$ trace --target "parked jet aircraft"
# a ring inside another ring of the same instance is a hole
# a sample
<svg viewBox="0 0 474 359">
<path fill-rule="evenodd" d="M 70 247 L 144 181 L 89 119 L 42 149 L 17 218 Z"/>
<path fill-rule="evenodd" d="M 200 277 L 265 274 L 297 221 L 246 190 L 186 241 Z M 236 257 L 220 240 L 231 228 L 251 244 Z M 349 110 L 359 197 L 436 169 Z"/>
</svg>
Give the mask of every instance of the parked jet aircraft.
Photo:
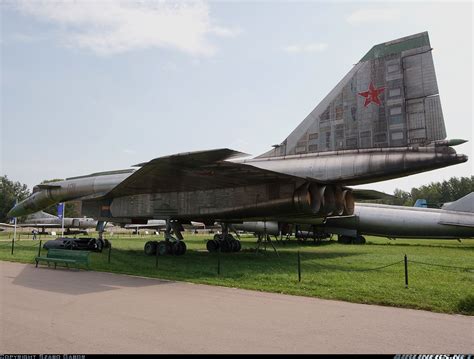
<svg viewBox="0 0 474 359">
<path fill-rule="evenodd" d="M 40 211 L 27 216 L 23 222 L 17 223 L 17 227 L 23 227 L 40 228 L 44 233 L 47 228 L 62 228 L 62 221 L 60 217 L 41 211 Z M 97 220 L 90 218 L 64 218 L 64 222 L 65 234 L 82 233 L 87 233 L 86 229 L 92 229 L 96 228 L 97 224 Z M 11 224 L 0 224 L 0 226 L 7 227 L 15 227 Z"/>
<path fill-rule="evenodd" d="M 125 224 L 123 227 L 126 229 L 130 229 L 134 231 L 137 235 L 141 229 L 153 229 L 158 231 L 162 231 L 166 230 L 166 220 L 159 220 L 149 219 L 146 224 Z M 199 229 L 204 230 L 209 229 L 213 229 L 216 227 L 215 225 L 207 226 L 203 223 L 191 221 L 189 224 L 185 224 L 179 229 L 182 231 L 186 229 L 191 230 L 197 231 Z M 217 228 L 221 228 L 218 225 Z"/>
<path fill-rule="evenodd" d="M 452 146 L 465 142 L 461 140 L 447 140 L 428 34 L 424 32 L 374 46 L 351 70 L 287 138 L 271 150 L 252 159 L 236 161 L 236 157 L 244 154 L 228 149 L 223 149 L 186 153 L 157 158 L 145 163 L 138 164 L 139 170 L 131 169 L 93 174 L 36 186 L 32 195 L 17 205 L 9 212 L 9 216 L 20 216 L 40 210 L 60 201 L 83 200 L 82 214 L 99 219 L 98 230 L 107 221 L 123 223 L 146 223 L 148 219 L 163 219 L 167 221 L 166 241 L 152 246 L 162 253 L 182 254 L 186 251 L 178 225 L 192 221 L 207 223 L 224 222 L 222 238 L 235 243 L 225 224 L 247 220 L 270 220 L 298 223 L 319 224 L 326 218 L 353 214 L 354 208 L 353 191 L 347 186 L 386 180 L 456 164 L 467 161 L 466 155 L 457 155 Z M 170 236 L 173 227 L 176 238 Z"/>
<path fill-rule="evenodd" d="M 474 238 L 474 191 L 458 200 L 445 205 L 440 209 L 417 206 L 412 207 L 364 203 L 356 203 L 354 215 L 345 217 L 328 217 L 325 223 L 317 226 L 307 226 L 303 228 L 310 238 L 314 234 L 323 233 L 338 234 L 341 243 L 365 243 L 365 238 L 361 235 L 373 235 L 391 238 L 445 239 Z M 290 227 L 288 223 L 268 222 L 245 222 L 232 225 L 237 229 L 261 234 L 276 235 L 286 234 L 285 229 Z"/>
<path fill-rule="evenodd" d="M 326 232 L 343 235 L 342 240 L 350 240 L 363 234 L 374 235 L 392 238 L 426 238 L 451 239 L 474 238 L 474 191 L 458 200 L 447 205 L 441 209 L 418 207 L 392 206 L 388 205 L 364 203 L 358 204 L 353 218 L 328 218 L 324 228 Z"/>
</svg>

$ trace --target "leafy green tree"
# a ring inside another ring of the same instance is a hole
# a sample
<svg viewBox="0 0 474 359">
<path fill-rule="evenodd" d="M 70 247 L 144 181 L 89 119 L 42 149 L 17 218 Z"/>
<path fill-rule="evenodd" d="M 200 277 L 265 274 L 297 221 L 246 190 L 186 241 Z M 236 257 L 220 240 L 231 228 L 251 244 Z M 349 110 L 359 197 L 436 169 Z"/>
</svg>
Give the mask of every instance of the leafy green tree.
<svg viewBox="0 0 474 359">
<path fill-rule="evenodd" d="M 20 201 L 24 199 L 29 196 L 30 192 L 26 184 L 22 184 L 19 182 L 14 182 L 8 179 L 7 175 L 3 175 L 5 176 L 0 176 L 0 221 L 5 222 L 8 220 L 7 215 L 8 211 L 15 205 L 16 200 Z"/>
<path fill-rule="evenodd" d="M 407 192 L 400 189 L 395 189 L 394 194 L 396 198 L 393 202 L 393 204 L 397 205 L 412 206 L 413 202 L 412 197 L 410 192 Z"/>
<path fill-rule="evenodd" d="M 411 192 L 411 196 L 414 201 L 417 199 L 426 199 L 429 205 L 439 206 L 446 202 L 452 202 L 474 191 L 474 176 L 469 177 L 453 177 L 448 180 L 445 180 L 441 182 L 435 182 L 416 188 L 412 188 Z"/>
</svg>

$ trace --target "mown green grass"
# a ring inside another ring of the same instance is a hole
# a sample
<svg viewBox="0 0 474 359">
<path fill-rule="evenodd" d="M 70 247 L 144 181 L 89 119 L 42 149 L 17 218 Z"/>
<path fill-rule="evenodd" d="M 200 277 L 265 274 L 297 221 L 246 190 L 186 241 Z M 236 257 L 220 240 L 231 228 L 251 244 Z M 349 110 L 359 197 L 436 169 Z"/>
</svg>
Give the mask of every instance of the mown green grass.
<svg viewBox="0 0 474 359">
<path fill-rule="evenodd" d="M 294 240 L 286 244 L 275 243 L 280 256 L 277 256 L 269 246 L 266 252 L 254 253 L 256 239 L 252 236 L 242 237 L 243 252 L 220 254 L 220 275 L 217 274 L 218 255 L 208 253 L 205 249 L 206 242 L 211 236 L 197 235 L 186 235 L 187 253 L 179 257 L 166 256 L 158 258 L 158 268 L 154 267 L 156 258 L 143 255 L 144 242 L 155 238 L 149 236 L 107 237 L 112 242 L 111 263 L 107 263 L 108 251 L 91 254 L 91 270 L 103 271 L 248 289 L 341 300 L 360 303 L 378 304 L 421 309 L 449 313 L 474 314 L 474 239 L 461 242 L 444 240 L 402 240 L 390 241 L 383 238 L 367 237 L 367 245 L 341 245 L 332 240 L 316 245 L 311 242 L 300 244 Z M 22 239 L 16 243 L 14 252 L 11 256 L 11 244 L 6 233 L 0 233 L 0 260 L 34 263 L 34 258 L 38 251 L 38 241 Z M 407 254 L 409 262 L 409 288 L 405 289 L 403 257 Z M 301 254 L 302 281 L 298 283 L 297 266 L 297 251 Z M 412 262 L 414 261 L 469 269 L 431 266 Z M 376 270 L 372 269 L 397 262 L 397 264 Z"/>
</svg>

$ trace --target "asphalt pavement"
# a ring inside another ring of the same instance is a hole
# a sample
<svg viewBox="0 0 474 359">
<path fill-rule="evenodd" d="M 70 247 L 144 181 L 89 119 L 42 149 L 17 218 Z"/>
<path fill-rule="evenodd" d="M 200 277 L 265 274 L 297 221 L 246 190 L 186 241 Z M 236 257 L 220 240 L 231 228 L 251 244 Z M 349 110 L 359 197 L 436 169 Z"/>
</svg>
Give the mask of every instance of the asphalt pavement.
<svg viewBox="0 0 474 359">
<path fill-rule="evenodd" d="M 474 353 L 474 317 L 442 314 L 423 311 L 344 302 L 187 283 L 81 270 L 53 269 L 0 261 L 0 353 L 245 353 Z"/>
</svg>

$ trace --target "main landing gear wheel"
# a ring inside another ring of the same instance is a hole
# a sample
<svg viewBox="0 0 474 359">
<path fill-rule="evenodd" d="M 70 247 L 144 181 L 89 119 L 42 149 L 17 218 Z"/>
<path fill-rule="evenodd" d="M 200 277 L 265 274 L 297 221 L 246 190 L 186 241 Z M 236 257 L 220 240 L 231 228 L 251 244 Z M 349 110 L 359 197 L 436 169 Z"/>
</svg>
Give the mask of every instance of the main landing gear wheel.
<svg viewBox="0 0 474 359">
<path fill-rule="evenodd" d="M 241 249 L 241 245 L 240 241 L 235 239 L 232 235 L 228 234 L 224 236 L 224 235 L 220 234 L 216 234 L 213 239 L 208 241 L 206 245 L 207 250 L 212 253 L 217 252 L 220 248 L 220 251 L 224 253 L 233 252 L 239 252 Z"/>
<path fill-rule="evenodd" d="M 159 241 L 161 242 L 158 242 L 158 253 L 161 257 L 162 256 L 169 254 L 171 251 L 171 249 L 169 243 L 164 241 Z"/>
<path fill-rule="evenodd" d="M 156 254 L 157 248 L 157 242 L 153 241 L 147 241 L 144 247 L 144 251 L 147 256 L 151 256 Z"/>
<path fill-rule="evenodd" d="M 366 241 L 365 237 L 364 237 L 360 235 L 356 236 L 358 237 L 353 238 L 352 243 L 355 244 L 365 244 L 366 242 Z"/>
<path fill-rule="evenodd" d="M 343 244 L 351 244 L 352 242 L 352 238 L 348 236 L 343 235 L 339 235 L 338 238 L 338 243 Z"/>
<path fill-rule="evenodd" d="M 144 251 L 146 255 L 151 256 L 157 254 L 161 256 L 168 255 L 181 255 L 185 254 L 186 250 L 186 244 L 182 241 L 177 241 L 173 242 L 167 241 L 161 241 L 159 242 L 155 241 L 147 241 L 144 247 Z"/>
<path fill-rule="evenodd" d="M 185 243 L 181 241 L 177 241 L 172 244 L 172 254 L 177 256 L 179 255 L 183 255 L 186 251 L 186 247 Z"/>
<path fill-rule="evenodd" d="M 212 253 L 217 252 L 219 249 L 219 241 L 214 239 L 210 240 L 209 240 L 206 245 L 207 250 Z"/>
<path fill-rule="evenodd" d="M 98 252 L 102 252 L 105 243 L 103 239 L 99 238 L 97 239 L 96 240 L 96 248 Z"/>
</svg>

